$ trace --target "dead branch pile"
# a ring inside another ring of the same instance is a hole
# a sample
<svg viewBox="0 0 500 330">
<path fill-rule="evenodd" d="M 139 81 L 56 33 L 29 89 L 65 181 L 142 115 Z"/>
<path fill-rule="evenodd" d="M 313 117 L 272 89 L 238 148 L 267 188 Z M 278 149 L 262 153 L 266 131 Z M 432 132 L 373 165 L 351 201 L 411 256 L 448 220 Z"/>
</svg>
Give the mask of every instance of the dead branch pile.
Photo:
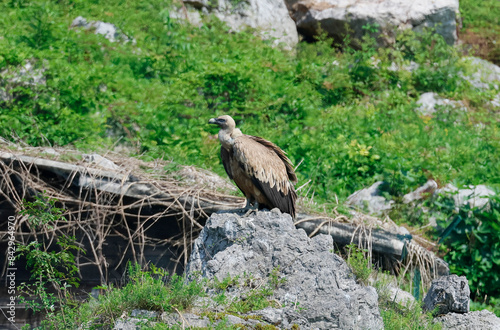
<svg viewBox="0 0 500 330">
<path fill-rule="evenodd" d="M 191 245 L 211 213 L 218 210 L 240 207 L 243 202 L 241 198 L 208 190 L 199 184 L 184 186 L 178 181 L 153 171 L 147 172 L 139 169 L 140 161 L 130 161 L 134 164 L 121 164 L 121 171 L 109 171 L 96 168 L 89 164 L 75 165 L 57 161 L 0 151 L 0 208 L 9 215 L 18 215 L 23 206 L 23 200 L 33 200 L 34 196 L 43 194 L 44 198 L 56 199 L 59 207 L 66 209 L 65 220 L 53 224 L 42 233 L 50 241 L 55 241 L 58 235 L 69 235 L 77 237 L 79 245 L 87 250 L 85 254 L 78 253 L 76 257 L 80 271 L 89 265 L 92 273 L 97 269 L 99 279 L 102 284 L 108 283 L 109 275 L 120 278 L 120 270 L 127 258 L 142 265 L 147 263 L 145 249 L 151 249 L 157 260 L 168 258 L 165 266 L 172 271 L 179 271 L 187 261 Z M 34 231 L 30 228 L 25 218 L 19 218 L 16 222 L 16 238 L 19 243 L 26 243 L 34 238 Z M 0 242 L 5 242 L 7 232 L 6 223 L 1 226 Z M 3 266 L 3 273 L 7 269 L 6 261 Z"/>
</svg>

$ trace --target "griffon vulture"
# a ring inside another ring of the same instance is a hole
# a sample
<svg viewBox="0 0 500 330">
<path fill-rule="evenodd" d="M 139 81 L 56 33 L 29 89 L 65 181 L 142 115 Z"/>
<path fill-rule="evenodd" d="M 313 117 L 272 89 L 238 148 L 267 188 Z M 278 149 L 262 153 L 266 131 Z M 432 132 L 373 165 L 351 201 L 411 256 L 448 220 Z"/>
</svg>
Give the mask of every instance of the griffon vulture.
<svg viewBox="0 0 500 330">
<path fill-rule="evenodd" d="M 242 134 L 241 130 L 236 128 L 234 119 L 226 114 L 209 120 L 209 124 L 217 124 L 220 128 L 218 135 L 221 144 L 221 157 L 226 172 L 230 179 L 234 180 L 239 189 L 243 192 L 247 201 L 244 211 L 264 208 L 271 209 L 276 207 L 295 218 L 296 212 L 295 202 L 297 197 L 293 184 L 297 182 L 297 178 L 290 160 L 280 148 L 271 142 L 259 137 Z"/>
</svg>

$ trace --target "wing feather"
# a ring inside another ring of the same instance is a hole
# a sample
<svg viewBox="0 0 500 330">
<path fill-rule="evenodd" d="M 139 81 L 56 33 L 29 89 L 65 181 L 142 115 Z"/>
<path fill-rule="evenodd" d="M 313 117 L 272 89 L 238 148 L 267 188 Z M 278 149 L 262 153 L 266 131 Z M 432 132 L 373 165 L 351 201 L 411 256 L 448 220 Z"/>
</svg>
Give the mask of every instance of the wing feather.
<svg viewBox="0 0 500 330">
<path fill-rule="evenodd" d="M 231 158 L 231 156 L 229 152 L 222 146 L 221 147 L 221 157 L 224 168 L 227 174 L 231 180 L 233 179 L 233 175 L 230 164 Z"/>
<path fill-rule="evenodd" d="M 285 195 L 282 191 L 278 190 L 276 186 L 272 188 L 269 183 L 262 182 L 256 179 L 257 178 L 252 178 L 252 181 L 257 188 L 264 194 L 272 205 L 267 206 L 270 208 L 274 208 L 275 207 L 279 208 L 282 212 L 290 214 L 295 219 L 296 213 L 295 204 L 297 196 L 296 192 L 293 188 L 289 190 L 288 194 Z"/>
<path fill-rule="evenodd" d="M 272 143 L 262 138 L 244 135 L 235 139 L 233 147 L 233 156 L 240 164 L 244 171 L 251 179 L 256 188 L 263 194 L 272 205 L 268 205 L 269 208 L 277 207 L 282 211 L 290 214 L 295 218 L 295 201 L 297 196 L 291 181 L 297 179 L 290 161 L 281 149 Z"/>
<path fill-rule="evenodd" d="M 289 180 L 293 183 L 297 183 L 297 178 L 294 170 L 293 165 L 288 157 L 287 157 L 285 152 L 273 143 L 260 137 L 255 136 L 247 135 L 249 138 L 261 144 L 274 151 L 282 161 L 284 164 L 286 168 Z"/>
</svg>

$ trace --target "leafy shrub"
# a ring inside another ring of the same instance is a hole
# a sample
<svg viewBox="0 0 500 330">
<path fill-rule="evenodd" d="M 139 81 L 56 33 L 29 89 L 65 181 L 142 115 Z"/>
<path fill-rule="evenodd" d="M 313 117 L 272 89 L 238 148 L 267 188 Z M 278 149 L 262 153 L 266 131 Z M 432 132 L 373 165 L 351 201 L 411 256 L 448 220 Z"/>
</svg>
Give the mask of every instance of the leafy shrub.
<svg viewBox="0 0 500 330">
<path fill-rule="evenodd" d="M 17 288 L 20 293 L 20 302 L 24 303 L 35 312 L 42 311 L 52 316 L 58 307 L 66 305 L 73 305 L 73 299 L 70 293 L 70 288 L 79 286 L 78 269 L 75 262 L 74 252 L 78 251 L 85 252 L 75 243 L 75 237 L 59 236 L 55 243 L 56 249 L 50 240 L 46 240 L 45 235 L 39 233 L 52 229 L 66 219 L 62 216 L 63 210 L 55 206 L 55 200 L 46 199 L 42 196 L 37 196 L 33 202 L 24 201 L 21 215 L 26 216 L 32 233 L 36 239 L 25 245 L 17 244 L 18 258 L 25 257 L 27 268 L 30 268 L 30 283 L 23 282 Z M 65 317 L 64 312 L 61 317 Z"/>
<path fill-rule="evenodd" d="M 500 196 L 491 197 L 487 207 L 480 209 L 463 207 L 447 223 L 448 229 L 442 234 L 445 251 L 445 260 L 450 263 L 450 271 L 455 274 L 467 276 L 471 290 L 471 298 L 475 301 L 483 301 L 489 297 L 500 297 Z"/>
</svg>

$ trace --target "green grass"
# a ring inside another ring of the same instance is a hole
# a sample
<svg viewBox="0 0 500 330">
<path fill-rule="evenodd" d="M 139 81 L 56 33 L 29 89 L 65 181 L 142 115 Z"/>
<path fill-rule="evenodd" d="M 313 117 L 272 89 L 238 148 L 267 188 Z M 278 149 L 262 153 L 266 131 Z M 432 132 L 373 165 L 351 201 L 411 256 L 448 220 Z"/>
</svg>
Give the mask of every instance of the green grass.
<svg viewBox="0 0 500 330">
<path fill-rule="evenodd" d="M 104 328 L 112 328 L 116 321 L 124 315 L 129 316 L 132 311 L 137 309 L 157 312 L 157 316 L 144 321 L 150 327 L 161 329 L 168 328 L 160 320 L 159 315 L 164 312 L 173 313 L 193 311 L 203 317 L 207 317 L 216 329 L 237 329 L 237 326 L 226 324 L 224 321 L 228 315 L 234 315 L 244 319 L 253 318 L 258 320 L 261 318 L 245 315 L 246 313 L 271 306 L 280 307 L 272 298 L 274 291 L 283 281 L 279 276 L 279 269 L 273 270 L 268 279 L 258 281 L 250 276 L 232 277 L 227 277 L 220 282 L 216 279 L 212 281 L 202 280 L 197 277 L 188 279 L 176 275 L 170 276 L 164 270 L 152 266 L 150 271 L 144 271 L 138 266 L 129 265 L 127 283 L 121 288 L 104 287 L 99 289 L 105 291 L 97 299 L 90 297 L 85 302 L 77 302 L 67 298 L 58 313 L 48 313 L 40 328 L 45 329 L 78 329 L 82 324 L 91 329 Z M 228 292 L 234 292 L 235 287 L 242 294 L 234 297 Z M 261 324 L 262 329 L 270 329 L 269 325 Z M 158 322 L 155 326 L 152 322 Z"/>
<path fill-rule="evenodd" d="M 487 28 L 493 28 L 498 29 L 500 26 L 500 3 L 495 0 L 484 0 L 480 1 L 474 0 L 460 0 L 460 10 L 461 16 L 463 20 L 463 26 L 466 28 L 472 28 L 476 27 Z"/>
<path fill-rule="evenodd" d="M 42 323 L 41 329 L 78 329 L 82 324 L 86 324 L 93 328 L 110 328 L 123 313 L 129 314 L 133 309 L 139 309 L 160 312 L 170 312 L 181 311 L 192 307 L 195 300 L 205 295 L 203 283 L 197 279 L 187 282 L 185 278 L 175 275 L 169 276 L 164 270 L 153 267 L 151 271 L 142 271 L 139 266 L 129 266 L 128 279 L 127 283 L 121 288 L 108 287 L 103 289 L 105 293 L 97 299 L 91 297 L 86 303 L 78 303 L 69 299 L 63 305 L 61 311 L 55 314 L 50 314 Z"/>
</svg>

